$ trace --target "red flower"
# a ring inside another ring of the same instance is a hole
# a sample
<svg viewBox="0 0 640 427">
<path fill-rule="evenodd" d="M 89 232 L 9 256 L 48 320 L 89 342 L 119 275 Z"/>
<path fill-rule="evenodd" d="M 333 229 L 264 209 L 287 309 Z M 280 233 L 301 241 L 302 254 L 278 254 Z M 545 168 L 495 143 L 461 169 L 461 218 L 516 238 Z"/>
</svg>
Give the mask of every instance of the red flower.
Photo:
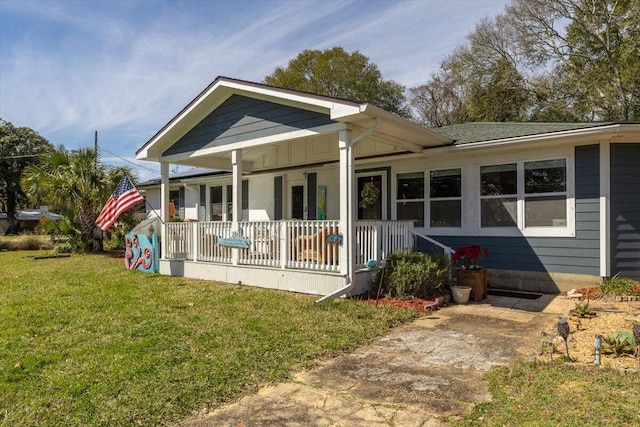
<svg viewBox="0 0 640 427">
<path fill-rule="evenodd" d="M 463 261 L 465 265 L 477 265 L 479 258 L 483 255 L 488 259 L 489 255 L 488 249 L 483 249 L 478 245 L 473 245 L 471 246 L 457 247 L 451 258 L 455 261 Z"/>
</svg>

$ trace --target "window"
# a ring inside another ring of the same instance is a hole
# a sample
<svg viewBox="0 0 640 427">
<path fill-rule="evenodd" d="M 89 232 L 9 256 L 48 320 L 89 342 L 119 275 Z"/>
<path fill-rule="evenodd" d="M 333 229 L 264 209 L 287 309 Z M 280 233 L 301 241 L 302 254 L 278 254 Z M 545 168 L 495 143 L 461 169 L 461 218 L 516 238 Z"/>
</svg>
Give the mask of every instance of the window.
<svg viewBox="0 0 640 427">
<path fill-rule="evenodd" d="M 461 168 L 452 168 L 454 169 L 434 170 L 430 172 L 430 202 L 429 206 L 430 210 L 430 227 L 461 227 L 461 203 L 462 199 L 461 188 Z"/>
<path fill-rule="evenodd" d="M 424 227 L 424 172 L 416 172 L 414 173 L 405 173 L 397 175 L 397 213 L 396 215 L 398 220 L 414 220 L 415 226 Z"/>
<path fill-rule="evenodd" d="M 555 159 L 553 160 L 525 162 L 524 167 L 525 199 L 525 227 L 566 227 L 567 223 L 566 194 L 566 159 Z"/>
<path fill-rule="evenodd" d="M 172 218 L 176 218 L 180 216 L 180 190 L 174 190 L 169 192 L 169 216 Z"/>
<path fill-rule="evenodd" d="M 210 187 L 210 221 L 223 221 L 223 195 L 222 186 Z"/>
<path fill-rule="evenodd" d="M 487 228 L 494 227 L 518 227 L 522 229 L 540 227 L 567 227 L 567 162 L 565 158 L 484 166 L 480 167 L 480 203 L 481 227 Z"/>
<path fill-rule="evenodd" d="M 510 227 L 517 226 L 517 163 L 510 163 L 501 165 L 481 166 L 480 171 L 481 193 L 481 227 Z"/>
</svg>

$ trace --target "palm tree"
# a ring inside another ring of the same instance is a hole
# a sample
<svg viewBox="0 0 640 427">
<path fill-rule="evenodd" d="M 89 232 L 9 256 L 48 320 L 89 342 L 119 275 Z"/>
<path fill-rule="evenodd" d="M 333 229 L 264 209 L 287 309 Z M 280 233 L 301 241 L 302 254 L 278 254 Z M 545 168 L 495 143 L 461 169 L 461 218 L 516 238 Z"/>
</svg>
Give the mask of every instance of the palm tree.
<svg viewBox="0 0 640 427">
<path fill-rule="evenodd" d="M 52 149 L 44 162 L 40 165 L 31 166 L 25 169 L 21 183 L 24 191 L 33 201 L 45 201 L 55 209 L 59 211 L 68 219 L 79 234 L 79 249 L 86 251 L 100 249 L 93 244 L 93 234 L 95 227 L 95 221 L 101 209 L 118 183 L 123 174 L 132 175 L 127 168 L 116 168 L 98 163 L 97 152 L 91 148 L 84 148 L 68 152 L 62 145 Z"/>
</svg>

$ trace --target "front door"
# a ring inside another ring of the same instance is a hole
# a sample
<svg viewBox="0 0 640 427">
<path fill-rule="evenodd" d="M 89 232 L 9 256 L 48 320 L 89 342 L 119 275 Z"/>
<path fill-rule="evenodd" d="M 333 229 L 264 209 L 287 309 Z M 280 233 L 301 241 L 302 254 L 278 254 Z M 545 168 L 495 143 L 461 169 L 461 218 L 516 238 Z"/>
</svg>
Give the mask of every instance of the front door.
<svg viewBox="0 0 640 427">
<path fill-rule="evenodd" d="M 305 219 L 305 188 L 303 184 L 291 184 L 290 187 L 289 196 L 290 215 L 290 219 Z"/>
<path fill-rule="evenodd" d="M 357 220 L 382 220 L 384 215 L 383 176 L 381 173 L 374 175 L 362 175 L 357 177 L 357 190 L 358 212 Z"/>
</svg>

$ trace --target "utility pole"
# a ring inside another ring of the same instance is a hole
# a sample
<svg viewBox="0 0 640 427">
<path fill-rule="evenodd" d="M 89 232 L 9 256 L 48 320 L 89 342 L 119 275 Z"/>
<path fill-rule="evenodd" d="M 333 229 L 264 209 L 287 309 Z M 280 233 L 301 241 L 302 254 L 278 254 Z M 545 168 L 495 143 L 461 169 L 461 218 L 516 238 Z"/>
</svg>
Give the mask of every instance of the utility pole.
<svg viewBox="0 0 640 427">
<path fill-rule="evenodd" d="M 94 252 L 103 252 L 103 243 L 104 235 L 102 230 L 94 224 L 93 238 L 93 246 Z M 99 131 L 95 130 L 94 135 L 94 150 L 95 152 L 94 169 L 97 174 L 98 166 L 98 132 Z"/>
</svg>

